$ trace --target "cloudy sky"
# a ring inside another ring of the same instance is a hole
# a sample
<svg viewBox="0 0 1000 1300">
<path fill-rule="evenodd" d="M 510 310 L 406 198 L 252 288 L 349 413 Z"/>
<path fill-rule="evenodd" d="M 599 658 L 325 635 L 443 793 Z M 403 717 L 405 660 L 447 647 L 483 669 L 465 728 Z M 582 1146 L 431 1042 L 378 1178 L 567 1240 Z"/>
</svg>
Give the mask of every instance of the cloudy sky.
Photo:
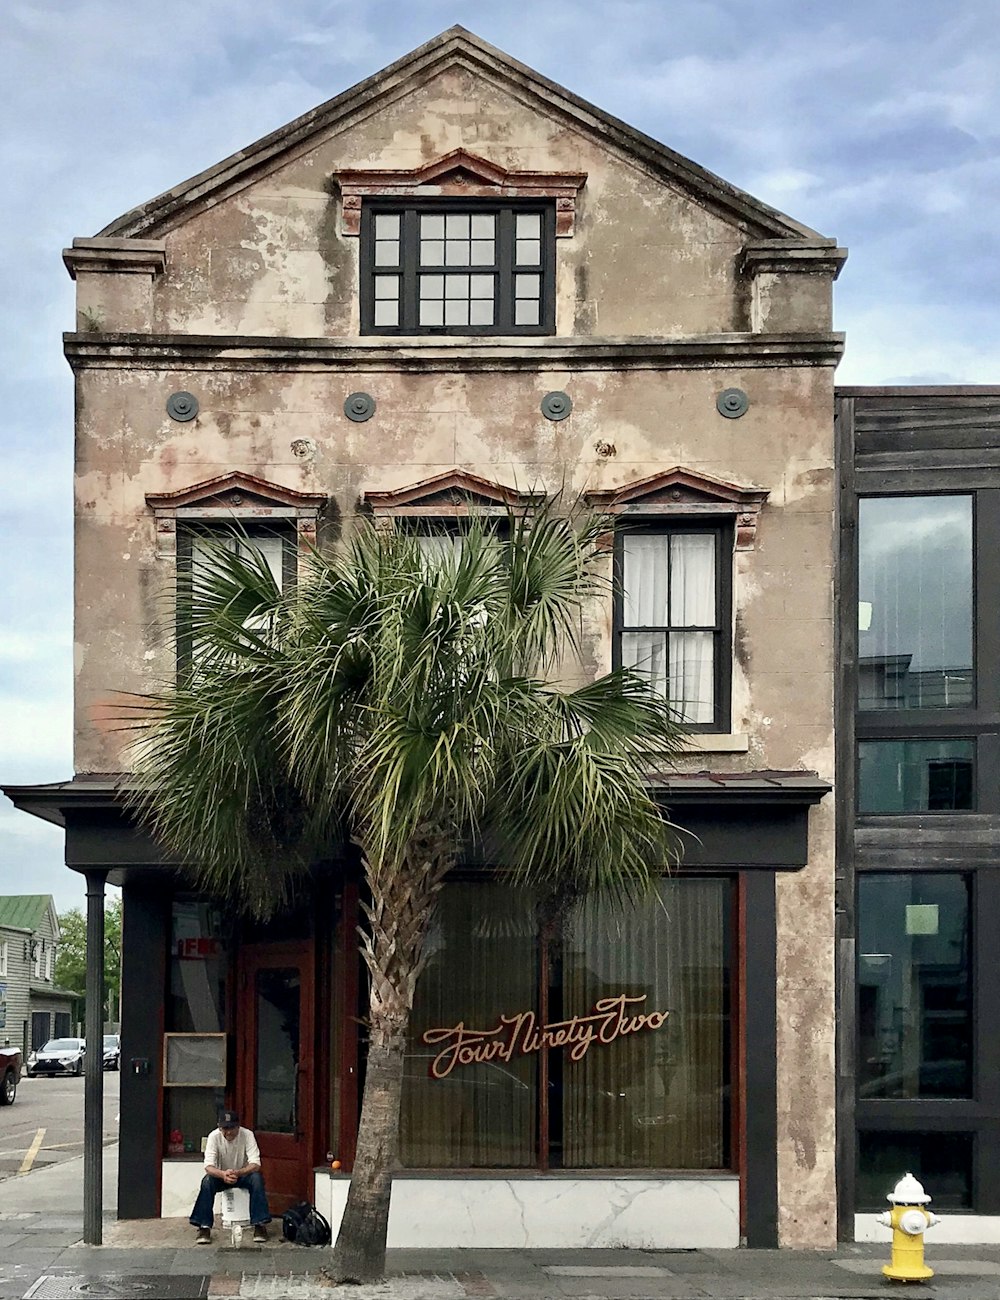
<svg viewBox="0 0 1000 1300">
<path fill-rule="evenodd" d="M 997 212 L 1000 198 L 1000 31 L 994 5 L 976 0 L 839 0 L 835 6 L 792 0 L 602 0 L 264 0 L 5 0 L 0 7 L 0 48 L 4 70 L 0 139 L 4 200 L 0 207 L 0 656 L 0 782 L 59 780 L 70 775 L 72 385 L 59 340 L 72 319 L 72 285 L 59 260 L 62 247 L 346 88 L 456 22 L 734 183 L 848 246 L 851 256 L 836 288 L 837 326 L 848 333 L 848 352 L 838 376 L 842 383 L 1000 382 Z M 54 892 L 60 909 L 83 901 L 82 881 L 62 867 L 61 834 L 0 802 L 0 892 Z"/>
</svg>

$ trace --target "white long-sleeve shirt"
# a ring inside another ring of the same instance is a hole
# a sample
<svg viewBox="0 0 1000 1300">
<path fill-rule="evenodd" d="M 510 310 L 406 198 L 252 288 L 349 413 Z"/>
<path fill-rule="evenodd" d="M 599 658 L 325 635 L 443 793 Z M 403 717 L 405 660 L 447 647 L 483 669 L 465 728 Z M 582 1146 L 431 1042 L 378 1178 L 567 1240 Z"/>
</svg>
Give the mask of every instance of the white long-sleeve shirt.
<svg viewBox="0 0 1000 1300">
<path fill-rule="evenodd" d="M 206 1169 L 214 1167 L 224 1171 L 241 1169 L 248 1165 L 260 1166 L 261 1161 L 259 1148 L 253 1132 L 241 1126 L 232 1141 L 228 1141 L 218 1127 L 210 1133 L 207 1139 L 204 1157 L 204 1165 Z"/>
</svg>

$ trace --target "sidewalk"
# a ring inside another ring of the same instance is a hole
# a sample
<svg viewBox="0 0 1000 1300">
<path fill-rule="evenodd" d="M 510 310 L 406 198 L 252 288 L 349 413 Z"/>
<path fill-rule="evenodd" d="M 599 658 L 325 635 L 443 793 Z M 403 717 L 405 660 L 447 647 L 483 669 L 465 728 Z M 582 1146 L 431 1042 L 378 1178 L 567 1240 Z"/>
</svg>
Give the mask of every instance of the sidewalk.
<svg viewBox="0 0 1000 1300">
<path fill-rule="evenodd" d="M 1000 1247 L 936 1247 L 929 1233 L 927 1258 L 936 1275 L 929 1285 L 902 1286 L 884 1281 L 879 1270 L 889 1255 L 888 1246 L 855 1245 L 824 1251 L 467 1250 L 389 1251 L 387 1281 L 379 1286 L 332 1288 L 320 1276 L 330 1254 L 281 1242 L 278 1222 L 267 1245 L 232 1247 L 225 1232 L 217 1230 L 211 1247 L 195 1247 L 193 1231 L 184 1219 L 116 1222 L 110 1207 L 115 1186 L 109 1181 L 102 1247 L 82 1246 L 81 1174 L 72 1160 L 25 1177 L 0 1180 L 0 1300 L 113 1300 L 198 1300 L 202 1297 L 241 1297 L 245 1300 L 330 1300 L 338 1292 L 347 1300 L 740 1300 L 856 1300 L 902 1294 L 915 1300 L 1000 1300 Z M 107 1173 L 114 1169 L 116 1150 L 105 1152 Z"/>
</svg>

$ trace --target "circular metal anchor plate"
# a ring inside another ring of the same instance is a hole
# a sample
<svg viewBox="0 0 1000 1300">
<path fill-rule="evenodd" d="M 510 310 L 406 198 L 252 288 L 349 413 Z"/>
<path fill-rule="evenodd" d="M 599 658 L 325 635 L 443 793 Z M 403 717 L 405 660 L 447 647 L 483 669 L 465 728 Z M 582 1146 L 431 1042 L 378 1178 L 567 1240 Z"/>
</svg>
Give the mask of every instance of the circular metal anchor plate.
<svg viewBox="0 0 1000 1300">
<path fill-rule="evenodd" d="M 189 392 L 182 391 L 171 394 L 168 398 L 166 404 L 166 411 L 170 418 L 178 422 L 187 422 L 194 419 L 199 411 L 199 404 L 197 398 Z"/>
<path fill-rule="evenodd" d="M 553 391 L 548 393 L 542 398 L 541 407 L 542 414 L 548 419 L 554 421 L 560 421 L 564 419 L 572 412 L 572 401 L 567 393 L 560 391 Z"/>
<path fill-rule="evenodd" d="M 374 414 L 376 407 L 375 399 L 369 394 L 362 392 L 356 392 L 349 395 L 344 403 L 344 412 L 347 418 L 355 422 L 365 422 Z"/>
<path fill-rule="evenodd" d="M 749 407 L 749 399 L 745 391 L 739 388 L 728 388 L 720 392 L 717 397 L 716 406 L 720 414 L 727 418 L 733 419 L 738 418 L 745 414 Z"/>
</svg>

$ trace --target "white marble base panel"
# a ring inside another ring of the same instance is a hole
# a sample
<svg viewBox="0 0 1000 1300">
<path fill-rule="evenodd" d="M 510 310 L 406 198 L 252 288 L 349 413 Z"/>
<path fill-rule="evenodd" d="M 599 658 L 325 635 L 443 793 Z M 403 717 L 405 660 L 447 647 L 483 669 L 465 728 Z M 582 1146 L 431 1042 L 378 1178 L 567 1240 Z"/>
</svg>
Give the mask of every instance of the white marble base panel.
<svg viewBox="0 0 1000 1300">
<path fill-rule="evenodd" d="M 600 1178 L 496 1176 L 435 1178 L 409 1177 L 394 1179 L 388 1230 L 388 1246 L 404 1248 L 736 1248 L 739 1244 L 739 1180 L 735 1175 L 688 1178 L 617 1177 Z M 336 1236 L 346 1199 L 350 1178 L 321 1171 L 315 1175 L 315 1204 L 327 1217 Z"/>
<path fill-rule="evenodd" d="M 1000 1245 L 1000 1216 L 991 1216 L 941 1212 L 939 1223 L 927 1231 L 925 1238 L 925 1248 L 932 1250 L 937 1245 Z M 891 1244 L 892 1230 L 877 1223 L 875 1214 L 856 1214 L 855 1219 L 855 1240 L 859 1242 L 870 1242 Z M 932 1202 L 930 1209 L 935 1209 Z"/>
</svg>

